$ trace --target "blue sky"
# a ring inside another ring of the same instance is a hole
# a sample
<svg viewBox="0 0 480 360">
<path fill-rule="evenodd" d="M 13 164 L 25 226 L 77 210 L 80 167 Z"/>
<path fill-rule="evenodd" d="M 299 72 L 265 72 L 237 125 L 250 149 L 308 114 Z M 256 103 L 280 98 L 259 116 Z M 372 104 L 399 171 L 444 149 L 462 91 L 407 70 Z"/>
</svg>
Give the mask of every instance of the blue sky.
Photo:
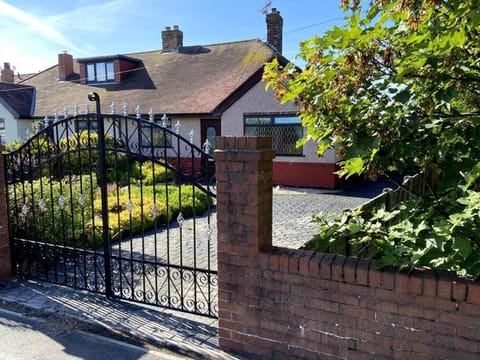
<svg viewBox="0 0 480 360">
<path fill-rule="evenodd" d="M 184 45 L 202 45 L 257 38 L 266 40 L 265 16 L 259 11 L 268 3 L 279 10 L 284 19 L 283 55 L 292 60 L 298 51 L 300 41 L 311 38 L 316 34 L 320 35 L 335 24 L 342 24 L 343 14 L 338 5 L 340 0 L 242 0 L 238 1 L 226 0 L 108 0 L 104 1 L 86 0 L 0 0 L 0 67 L 5 62 L 9 62 L 20 74 L 40 71 L 57 64 L 57 53 L 68 51 L 76 58 L 157 50 L 161 48 L 161 31 L 167 26 L 178 25 L 184 34 Z"/>
</svg>

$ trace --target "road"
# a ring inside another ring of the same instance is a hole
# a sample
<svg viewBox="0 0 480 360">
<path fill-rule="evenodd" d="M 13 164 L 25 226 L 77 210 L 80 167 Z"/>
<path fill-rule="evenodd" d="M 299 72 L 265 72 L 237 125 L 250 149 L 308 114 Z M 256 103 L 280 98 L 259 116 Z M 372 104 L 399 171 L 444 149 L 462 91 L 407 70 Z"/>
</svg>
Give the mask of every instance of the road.
<svg viewBox="0 0 480 360">
<path fill-rule="evenodd" d="M 0 359 L 5 360 L 68 360 L 72 359 L 103 360 L 177 360 L 190 358 L 172 352 L 166 349 L 149 349 L 142 345 L 131 344 L 113 337 L 101 335 L 78 329 L 82 327 L 70 321 L 63 321 L 56 319 L 33 317 L 0 308 L 0 337 L 1 341 L 0 352 Z"/>
</svg>

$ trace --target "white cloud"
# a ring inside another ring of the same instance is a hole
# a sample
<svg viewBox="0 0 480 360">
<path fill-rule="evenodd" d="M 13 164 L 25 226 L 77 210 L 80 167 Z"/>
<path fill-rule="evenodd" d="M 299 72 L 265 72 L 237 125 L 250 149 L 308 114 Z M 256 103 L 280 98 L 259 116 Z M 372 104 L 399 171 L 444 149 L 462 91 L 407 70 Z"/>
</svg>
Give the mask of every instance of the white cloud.
<svg viewBox="0 0 480 360">
<path fill-rule="evenodd" d="M 70 31 L 75 30 L 93 34 L 97 32 L 114 32 L 120 26 L 130 19 L 130 25 L 139 19 L 132 18 L 132 13 L 135 9 L 135 2 L 131 0 L 112 0 L 110 1 L 88 5 L 75 8 L 70 11 L 48 17 L 48 21 L 60 28 L 68 29 Z"/>
<path fill-rule="evenodd" d="M 53 27 L 33 15 L 13 6 L 8 4 L 5 2 L 0 0 L 0 17 L 4 18 L 8 18 L 14 21 L 14 23 L 19 24 L 27 25 L 30 29 L 35 31 L 42 36 L 47 39 L 66 48 L 77 51 L 78 47 L 74 45 L 71 41 L 60 32 Z"/>
</svg>

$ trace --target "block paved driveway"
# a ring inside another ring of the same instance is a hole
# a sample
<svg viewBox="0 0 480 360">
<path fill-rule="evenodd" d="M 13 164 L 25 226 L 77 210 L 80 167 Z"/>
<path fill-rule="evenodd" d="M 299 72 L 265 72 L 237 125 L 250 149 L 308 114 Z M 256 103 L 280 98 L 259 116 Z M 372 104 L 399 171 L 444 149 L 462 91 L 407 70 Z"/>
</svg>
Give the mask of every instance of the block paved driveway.
<svg viewBox="0 0 480 360">
<path fill-rule="evenodd" d="M 319 227 L 317 223 L 312 222 L 312 216 L 321 212 L 340 214 L 343 210 L 356 208 L 370 199 L 369 194 L 360 192 L 345 192 L 324 190 L 281 188 L 275 188 L 273 192 L 273 212 L 272 235 L 272 242 L 274 246 L 293 248 L 299 248 L 312 239 L 313 235 L 317 233 Z"/>
<path fill-rule="evenodd" d="M 299 248 L 309 241 L 318 230 L 318 224 L 311 221 L 313 215 L 323 212 L 340 214 L 344 209 L 353 209 L 379 194 L 386 187 L 393 187 L 388 183 L 380 181 L 375 183 L 362 182 L 343 190 L 331 190 L 277 187 L 273 188 L 273 207 L 272 242 L 274 246 L 293 248 Z M 186 219 L 182 228 L 182 237 L 179 233 L 179 228 L 175 221 L 170 224 L 169 235 L 169 255 L 163 239 L 165 233 L 161 231 L 156 235 L 146 236 L 143 242 L 141 238 L 133 240 L 133 251 L 140 257 L 142 246 L 145 250 L 145 254 L 157 254 L 157 259 L 168 259 L 171 264 L 195 265 L 197 267 L 206 268 L 209 261 L 212 268 L 216 270 L 216 237 L 217 233 L 216 220 L 216 212 L 212 212 L 209 225 L 206 216 L 198 216 L 194 224 L 192 219 Z M 118 243 L 114 246 L 113 253 L 119 250 Z M 196 247 L 196 259 L 192 258 Z M 195 242 L 193 235 L 194 230 L 196 234 Z M 208 237 L 210 237 L 210 247 L 208 243 Z M 125 250 L 125 246 L 119 246 Z"/>
</svg>

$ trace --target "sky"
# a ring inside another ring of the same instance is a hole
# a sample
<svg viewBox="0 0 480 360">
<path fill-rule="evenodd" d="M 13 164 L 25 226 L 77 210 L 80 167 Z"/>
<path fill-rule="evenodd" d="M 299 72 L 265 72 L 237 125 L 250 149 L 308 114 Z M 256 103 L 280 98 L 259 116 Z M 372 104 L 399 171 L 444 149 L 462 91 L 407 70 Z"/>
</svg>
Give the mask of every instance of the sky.
<svg viewBox="0 0 480 360">
<path fill-rule="evenodd" d="M 183 42 L 185 46 L 194 45 L 204 45 L 258 38 L 266 42 L 266 30 L 265 15 L 260 11 L 268 4 L 268 9 L 277 8 L 284 20 L 283 55 L 290 60 L 295 61 L 294 57 L 298 52 L 300 42 L 322 34 L 334 25 L 343 23 L 343 14 L 338 5 L 340 0 L 131 0 L 0 0 L 0 68 L 7 62 L 14 68 L 16 74 L 34 73 L 58 64 L 58 54 L 66 51 L 76 58 L 141 52 L 161 49 L 161 32 L 167 26 L 178 25 L 183 32 Z"/>
</svg>

